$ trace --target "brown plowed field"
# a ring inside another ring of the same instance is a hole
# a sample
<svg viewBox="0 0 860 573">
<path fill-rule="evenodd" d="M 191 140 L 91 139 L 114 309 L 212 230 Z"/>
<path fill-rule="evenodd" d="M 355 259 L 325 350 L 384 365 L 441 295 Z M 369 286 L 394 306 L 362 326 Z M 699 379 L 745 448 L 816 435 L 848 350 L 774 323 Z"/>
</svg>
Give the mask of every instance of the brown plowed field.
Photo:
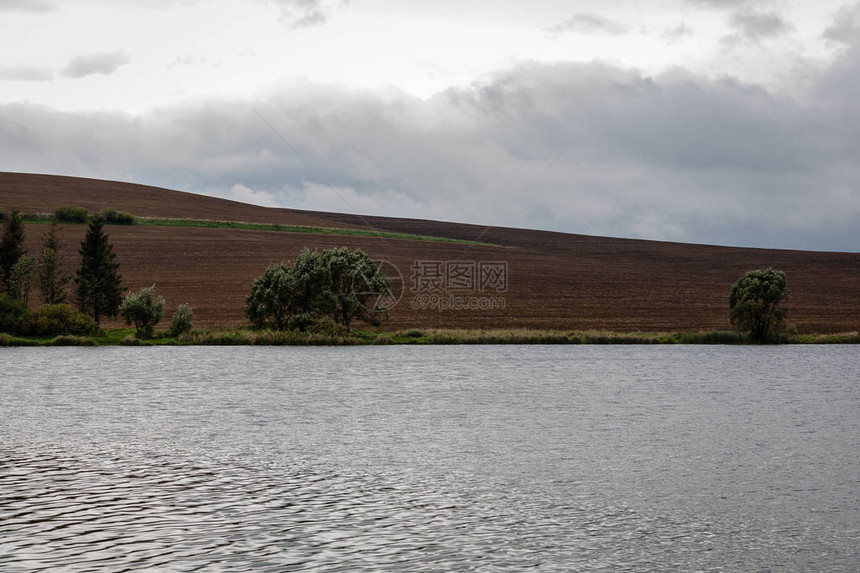
<svg viewBox="0 0 860 573">
<path fill-rule="evenodd" d="M 727 298 L 729 286 L 746 270 L 771 266 L 786 271 L 790 287 L 789 320 L 802 332 L 842 332 L 860 329 L 860 254 L 732 248 L 597 237 L 517 229 L 489 228 L 480 239 L 497 247 L 359 237 L 238 230 L 108 226 L 107 231 L 117 253 L 125 285 L 132 290 L 155 283 L 172 308 L 186 301 L 195 308 L 195 326 L 244 325 L 243 300 L 253 279 L 270 263 L 291 259 L 300 249 L 345 246 L 364 249 L 374 258 L 392 263 L 402 275 L 403 297 L 391 312 L 385 328 L 426 327 L 478 328 L 603 329 L 622 331 L 708 330 L 729 328 Z M 55 176 L 0 173 L 0 209 L 16 208 L 24 212 L 52 212 L 57 205 L 83 206 L 93 212 L 106 206 L 144 216 L 226 220 L 366 229 L 366 221 L 375 229 L 473 240 L 484 232 L 483 227 L 433 221 L 344 215 L 258 207 L 204 196 L 131 184 Z M 478 269 L 480 263 L 506 263 L 507 291 L 496 293 L 497 282 L 480 292 L 478 279 L 453 285 L 444 292 L 430 292 L 416 281 L 431 278 L 429 272 L 445 261 L 462 270 Z M 63 225 L 60 232 L 70 273 L 77 263 L 77 248 L 86 228 L 81 225 Z M 472 309 L 414 309 L 426 294 L 480 306 Z M 26 225 L 27 251 L 36 254 L 45 225 Z M 423 263 L 417 275 L 412 272 L 416 261 Z"/>
</svg>

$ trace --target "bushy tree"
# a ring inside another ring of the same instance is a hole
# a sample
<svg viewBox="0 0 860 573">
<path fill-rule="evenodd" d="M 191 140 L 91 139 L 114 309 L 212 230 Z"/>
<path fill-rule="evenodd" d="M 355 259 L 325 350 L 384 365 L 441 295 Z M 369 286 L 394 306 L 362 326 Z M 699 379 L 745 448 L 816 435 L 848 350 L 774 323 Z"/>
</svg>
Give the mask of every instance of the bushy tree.
<svg viewBox="0 0 860 573">
<path fill-rule="evenodd" d="M 80 310 L 91 315 L 97 326 L 103 316 L 116 316 L 122 299 L 122 290 L 121 277 L 118 272 L 119 265 L 115 260 L 116 256 L 106 234 L 103 229 L 104 221 L 98 217 L 94 217 L 90 220 L 88 230 L 79 250 L 81 257 L 81 264 L 76 274 L 77 297 Z"/>
<path fill-rule="evenodd" d="M 64 335 L 70 335 L 85 336 L 93 334 L 96 329 L 94 324 L 90 318 L 67 304 L 46 304 L 33 311 L 26 319 L 26 333 L 32 336 L 44 337 Z"/>
<path fill-rule="evenodd" d="M 37 263 L 37 258 L 23 254 L 13 267 L 11 273 L 8 283 L 8 294 L 13 297 L 21 301 L 24 306 L 28 307 L 30 293 L 33 285 Z"/>
<path fill-rule="evenodd" d="M 9 291 L 10 281 L 12 277 L 12 271 L 15 265 L 24 254 L 23 244 L 24 238 L 24 231 L 22 219 L 18 210 L 13 210 L 4 217 L 2 238 L 0 238 L 0 291 L 5 292 Z"/>
<path fill-rule="evenodd" d="M 88 212 L 86 208 L 82 207 L 59 206 L 55 209 L 54 216 L 57 221 L 69 223 L 86 223 L 88 218 Z"/>
<path fill-rule="evenodd" d="M 387 277 L 379 271 L 377 266 L 364 251 L 342 247 L 329 249 L 322 252 L 322 263 L 327 266 L 330 279 L 329 289 L 332 306 L 328 313 L 335 321 L 349 329 L 353 320 L 361 320 L 370 324 L 378 325 L 383 313 L 377 310 L 377 301 L 389 292 L 389 285 Z"/>
<path fill-rule="evenodd" d="M 163 318 L 164 313 L 165 301 L 163 297 L 155 295 L 155 285 L 141 289 L 135 293 L 131 293 L 123 297 L 119 310 L 122 317 L 130 324 L 134 324 L 137 338 L 152 338 L 154 326 Z"/>
<path fill-rule="evenodd" d="M 18 334 L 22 331 L 27 314 L 27 310 L 21 302 L 14 298 L 6 294 L 0 294 L 0 332 L 10 334 Z"/>
<path fill-rule="evenodd" d="M 387 291 L 389 283 L 366 253 L 345 248 L 334 248 L 320 252 L 304 249 L 292 265 L 285 263 L 270 266 L 263 275 L 253 282 L 250 294 L 246 298 L 246 315 L 255 327 L 266 327 L 282 330 L 293 328 L 304 330 L 321 317 L 329 317 L 335 322 L 348 328 L 354 319 L 377 324 L 382 313 L 375 312 L 373 301 Z"/>
<path fill-rule="evenodd" d="M 61 270 L 60 244 L 56 234 L 57 223 L 55 219 L 45 234 L 43 242 L 43 248 L 39 258 L 37 273 L 40 291 L 43 304 L 50 305 L 63 304 L 66 300 L 66 287 L 72 278 Z"/>
<path fill-rule="evenodd" d="M 270 327 L 280 330 L 286 329 L 287 321 L 292 313 L 292 290 L 290 286 L 291 280 L 291 267 L 286 264 L 276 264 L 268 267 L 262 275 L 253 281 L 250 294 L 245 298 L 246 308 L 245 312 L 246 316 L 256 328 Z"/>
<path fill-rule="evenodd" d="M 281 263 L 268 267 L 264 273 L 253 282 L 250 293 L 246 298 L 246 315 L 255 327 L 282 330 L 293 328 L 303 330 L 330 305 L 327 289 L 329 279 L 325 266 L 320 263 L 320 253 L 304 249 L 292 265 Z"/>
<path fill-rule="evenodd" d="M 98 216 L 104 220 L 106 224 L 125 225 L 132 225 L 136 224 L 136 218 L 130 213 L 119 211 L 113 208 L 105 208 L 99 211 Z"/>
<path fill-rule="evenodd" d="M 786 311 L 781 306 L 787 298 L 788 293 L 785 273 L 769 268 L 765 270 L 756 270 L 747 272 L 731 287 L 729 295 L 730 320 L 739 330 L 749 333 L 750 341 L 757 343 L 767 343 L 779 332 L 783 325 Z"/>
<path fill-rule="evenodd" d="M 169 330 L 170 336 L 177 337 L 183 334 L 191 331 L 192 327 L 193 309 L 187 304 L 182 304 L 178 306 L 173 318 Z"/>
</svg>

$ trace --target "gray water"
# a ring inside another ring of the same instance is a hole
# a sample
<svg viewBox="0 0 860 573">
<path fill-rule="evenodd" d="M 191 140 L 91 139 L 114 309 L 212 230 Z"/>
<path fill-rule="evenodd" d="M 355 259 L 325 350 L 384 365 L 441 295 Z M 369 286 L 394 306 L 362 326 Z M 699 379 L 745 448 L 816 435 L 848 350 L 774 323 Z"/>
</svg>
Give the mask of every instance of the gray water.
<svg viewBox="0 0 860 573">
<path fill-rule="evenodd" d="M 342 348 L 204 348 L 2 349 L 0 364 L 0 571 L 522 571 L 855 571 L 860 569 L 860 400 L 857 347 L 673 347 L 570 346 L 400 347 Z"/>
</svg>

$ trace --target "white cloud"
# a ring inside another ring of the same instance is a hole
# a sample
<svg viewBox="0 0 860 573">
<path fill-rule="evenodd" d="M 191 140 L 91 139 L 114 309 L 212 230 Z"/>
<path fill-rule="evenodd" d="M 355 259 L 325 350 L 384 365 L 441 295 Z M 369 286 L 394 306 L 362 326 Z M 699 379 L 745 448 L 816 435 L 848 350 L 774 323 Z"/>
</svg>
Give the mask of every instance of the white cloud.
<svg viewBox="0 0 860 573">
<path fill-rule="evenodd" d="M 433 218 L 431 207 L 414 199 L 405 193 L 391 190 L 366 190 L 359 192 L 355 188 L 344 186 L 332 186 L 306 181 L 298 188 L 287 187 L 281 191 L 288 199 L 290 207 L 299 209 L 376 216 L 389 216 L 394 217 L 413 216 L 417 213 L 425 213 L 428 218 Z M 444 212 L 443 208 L 438 212 Z"/>
<path fill-rule="evenodd" d="M 322 0 L 266 0 L 278 6 L 281 14 L 280 21 L 287 29 L 294 30 L 319 26 L 325 23 L 331 8 L 325 4 Z"/>
<path fill-rule="evenodd" d="M 83 55 L 72 58 L 60 73 L 64 76 L 71 78 L 82 78 L 93 74 L 111 75 L 121 67 L 130 63 L 131 59 L 128 54 L 120 51 L 115 52 L 107 52 Z"/>
<path fill-rule="evenodd" d="M 375 90 L 390 86 L 426 98 L 453 85 L 475 82 L 495 70 L 521 61 L 606 61 L 656 74 L 676 65 L 711 74 L 730 73 L 750 82 L 786 78 L 806 51 L 822 48 L 814 57 L 829 57 L 835 49 L 820 38 L 824 25 L 815 19 L 832 11 L 831 0 L 816 2 L 813 17 L 797 8 L 798 0 L 773 5 L 799 28 L 798 34 L 766 36 L 767 52 L 754 41 L 724 51 L 719 38 L 734 31 L 727 20 L 735 10 L 766 15 L 776 8 L 754 2 L 728 11 L 677 9 L 682 0 L 643 4 L 625 0 L 609 3 L 586 0 L 572 7 L 547 0 L 536 0 L 528 5 L 510 0 L 457 3 L 446 0 L 429 3 L 394 3 L 372 0 L 347 4 L 342 0 L 222 0 L 212 3 L 177 0 L 151 0 L 144 2 L 96 0 L 68 0 L 47 16 L 10 14 L 2 36 L 14 50 L 0 51 L 0 66 L 26 65 L 44 67 L 75 77 L 92 70 L 117 71 L 105 63 L 64 67 L 72 54 L 101 54 L 120 45 L 134 65 L 134 73 L 116 73 L 107 81 L 61 82 L 49 89 L 32 82 L 4 91 L 3 101 L 31 101 L 62 109 L 114 109 L 137 113 L 199 97 L 248 97 L 270 87 L 304 79 Z M 294 27 L 324 20 L 326 24 Z"/>
<path fill-rule="evenodd" d="M 548 32 L 555 35 L 562 33 L 569 32 L 589 34 L 593 33 L 598 34 L 602 33 L 613 35 L 619 35 L 627 32 L 628 27 L 620 23 L 598 15 L 580 13 L 561 23 L 547 29 Z"/>
<path fill-rule="evenodd" d="M 776 36 L 794 31 L 795 27 L 782 16 L 775 12 L 765 12 L 741 11 L 732 15 L 730 19 L 730 24 L 742 38 L 754 40 Z"/>
<path fill-rule="evenodd" d="M 694 35 L 694 30 L 685 23 L 681 23 L 676 26 L 664 30 L 661 37 L 669 43 L 673 43 L 681 41 Z"/>
<path fill-rule="evenodd" d="M 229 190 L 229 198 L 239 202 L 268 207 L 283 207 L 284 205 L 280 204 L 275 194 L 265 191 L 258 191 L 246 186 L 242 184 L 236 184 Z"/>
</svg>

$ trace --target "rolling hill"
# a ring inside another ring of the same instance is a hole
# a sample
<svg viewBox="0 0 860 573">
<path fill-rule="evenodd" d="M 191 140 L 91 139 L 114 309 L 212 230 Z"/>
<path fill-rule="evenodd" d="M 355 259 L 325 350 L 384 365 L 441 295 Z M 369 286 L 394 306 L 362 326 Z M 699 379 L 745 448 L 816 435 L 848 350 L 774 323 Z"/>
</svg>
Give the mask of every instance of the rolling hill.
<svg viewBox="0 0 860 573">
<path fill-rule="evenodd" d="M 317 232 L 289 232 L 252 229 L 151 226 L 106 226 L 119 260 L 125 285 L 131 290 L 154 283 L 171 308 L 187 301 L 195 310 L 195 326 L 232 326 L 245 324 L 243 300 L 252 282 L 269 264 L 293 258 L 303 247 L 318 249 L 337 246 L 365 249 L 375 260 L 384 261 L 400 299 L 392 308 L 385 328 L 430 327 L 645 331 L 729 329 L 727 296 L 730 285 L 746 270 L 771 266 L 786 271 L 791 292 L 788 319 L 801 332 L 845 332 L 860 329 L 860 254 L 723 247 L 601 237 L 431 221 L 266 208 L 195 194 L 128 183 L 59 176 L 0 172 L 0 210 L 15 208 L 24 213 L 52 213 L 58 205 L 86 207 L 91 213 L 107 207 L 147 217 L 276 224 L 315 228 Z M 64 263 L 71 274 L 77 264 L 77 248 L 86 230 L 84 225 L 61 225 Z M 376 231 L 472 241 L 480 237 L 480 243 L 450 242 L 318 232 L 320 228 Z M 26 247 L 30 254 L 38 252 L 45 225 L 26 224 Z"/>
</svg>

